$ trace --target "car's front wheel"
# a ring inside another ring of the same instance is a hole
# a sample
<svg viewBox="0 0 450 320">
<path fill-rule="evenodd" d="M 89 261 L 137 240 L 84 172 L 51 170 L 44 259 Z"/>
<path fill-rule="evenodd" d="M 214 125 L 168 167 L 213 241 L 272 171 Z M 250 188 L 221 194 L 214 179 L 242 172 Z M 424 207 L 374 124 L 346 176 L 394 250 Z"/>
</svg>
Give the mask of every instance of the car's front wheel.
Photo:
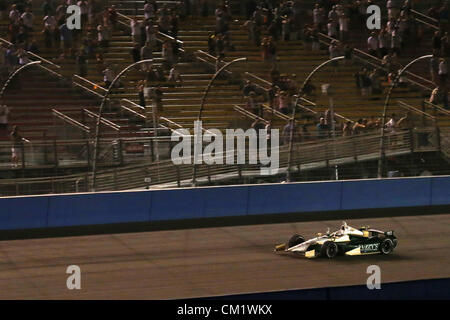
<svg viewBox="0 0 450 320">
<path fill-rule="evenodd" d="M 296 234 L 294 234 L 290 239 L 288 242 L 288 248 L 290 248 L 302 243 L 305 241 L 304 237 L 300 235 Z"/>
<path fill-rule="evenodd" d="M 386 254 L 390 254 L 393 250 L 395 246 L 393 241 L 391 239 L 387 238 L 383 240 L 380 245 L 380 249 L 381 253 Z"/>
<path fill-rule="evenodd" d="M 321 249 L 321 255 L 324 257 L 331 259 L 337 256 L 338 252 L 338 247 L 336 243 L 331 241 L 328 241 L 324 243 Z"/>
</svg>

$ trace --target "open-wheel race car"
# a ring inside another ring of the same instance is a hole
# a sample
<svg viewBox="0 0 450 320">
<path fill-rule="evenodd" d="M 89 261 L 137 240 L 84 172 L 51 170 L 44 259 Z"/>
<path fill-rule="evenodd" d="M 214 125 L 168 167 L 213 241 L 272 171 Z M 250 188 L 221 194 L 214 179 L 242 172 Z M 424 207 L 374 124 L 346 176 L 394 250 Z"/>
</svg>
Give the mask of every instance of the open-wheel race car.
<svg viewBox="0 0 450 320">
<path fill-rule="evenodd" d="M 356 255 L 381 254 L 390 254 L 397 245 L 397 239 L 394 235 L 394 231 L 389 231 L 385 232 L 367 227 L 362 227 L 358 229 L 350 227 L 344 221 L 340 229 L 332 233 L 328 230 L 324 236 L 320 232 L 317 237 L 305 241 L 305 238 L 297 234 L 293 235 L 288 242 L 276 246 L 275 252 L 283 252 L 288 253 L 301 254 L 308 258 L 323 257 L 331 259 L 339 255 L 347 255 L 351 256 Z"/>
</svg>

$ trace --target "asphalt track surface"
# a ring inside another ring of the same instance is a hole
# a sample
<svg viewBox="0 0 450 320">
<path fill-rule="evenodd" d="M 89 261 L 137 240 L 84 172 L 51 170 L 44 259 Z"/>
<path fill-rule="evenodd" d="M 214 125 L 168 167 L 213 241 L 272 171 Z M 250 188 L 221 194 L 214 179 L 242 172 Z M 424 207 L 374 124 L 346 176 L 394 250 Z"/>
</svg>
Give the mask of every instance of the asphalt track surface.
<svg viewBox="0 0 450 320">
<path fill-rule="evenodd" d="M 333 230 L 340 226 L 341 221 L 306 222 L 164 231 L 56 238 L 0 241 L 0 299 L 161 299 L 184 298 L 345 285 L 365 284 L 368 276 L 366 272 L 368 266 L 375 264 L 381 266 L 381 283 L 398 281 L 450 277 L 450 214 L 421 216 L 347 220 L 348 225 L 359 226 L 366 225 L 383 230 L 393 229 L 399 239 L 399 245 L 391 256 L 376 255 L 355 257 L 340 257 L 333 260 L 300 258 L 273 253 L 274 245 L 285 241 L 294 233 L 299 233 L 307 237 L 311 237 L 329 227 Z M 81 269 L 81 290 L 68 290 L 66 286 L 66 268 L 70 265 L 78 265 Z"/>
</svg>

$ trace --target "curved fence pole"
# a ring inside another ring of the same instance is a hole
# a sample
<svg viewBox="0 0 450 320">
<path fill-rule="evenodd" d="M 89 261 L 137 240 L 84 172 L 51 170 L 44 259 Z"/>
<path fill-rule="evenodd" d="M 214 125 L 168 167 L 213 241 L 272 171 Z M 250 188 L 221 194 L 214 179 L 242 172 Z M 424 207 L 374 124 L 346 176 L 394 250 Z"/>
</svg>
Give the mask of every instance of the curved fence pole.
<svg viewBox="0 0 450 320">
<path fill-rule="evenodd" d="M 5 82 L 1 90 L 0 95 L 0 99 L 2 102 L 3 103 L 4 94 L 10 83 L 19 73 L 30 66 L 38 64 L 42 63 L 41 62 L 40 60 L 36 61 L 33 61 L 26 64 L 22 66 L 13 72 L 8 78 Z"/>
<path fill-rule="evenodd" d="M 96 184 L 97 163 L 98 157 L 98 148 L 100 133 L 100 127 L 101 119 L 104 107 L 108 97 L 111 91 L 114 87 L 116 83 L 122 75 L 130 69 L 140 64 L 151 62 L 154 60 L 152 59 L 146 59 L 133 63 L 126 67 L 114 78 L 103 97 L 100 107 L 97 119 L 96 126 L 95 136 L 94 153 L 93 157 L 92 178 L 92 191 L 95 192 Z"/>
<path fill-rule="evenodd" d="M 390 87 L 384 103 L 382 121 L 381 128 L 380 143 L 380 147 L 378 165 L 378 178 L 383 178 L 383 166 L 385 159 L 385 132 L 384 128 L 386 123 L 386 114 L 388 109 L 391 96 L 393 90 L 397 85 L 401 77 L 406 70 L 412 65 L 421 60 L 433 57 L 433 55 L 425 55 L 415 59 L 410 62 L 398 72 L 392 83 Z"/>
<path fill-rule="evenodd" d="M 290 119 L 292 127 L 290 131 L 289 147 L 288 160 L 286 175 L 286 181 L 289 182 L 291 181 L 291 164 L 292 160 L 293 142 L 295 122 L 296 112 L 297 106 L 300 99 L 304 92 L 304 89 L 309 80 L 313 77 L 312 76 L 322 68 L 332 62 L 341 60 L 345 59 L 345 56 L 340 56 L 328 60 L 324 62 L 315 68 L 308 76 L 303 83 L 298 93 L 293 107 L 291 119 Z"/>
<path fill-rule="evenodd" d="M 201 121 L 202 119 L 202 115 L 206 98 L 212 85 L 216 79 L 222 72 L 224 70 L 231 65 L 235 63 L 249 60 L 245 57 L 243 58 L 238 58 L 231 61 L 222 66 L 220 69 L 218 69 L 209 82 L 203 94 L 200 107 L 199 110 L 197 121 Z M 192 185 L 196 187 L 196 172 L 197 174 L 196 158 L 194 154 L 193 166 L 192 179 Z"/>
</svg>

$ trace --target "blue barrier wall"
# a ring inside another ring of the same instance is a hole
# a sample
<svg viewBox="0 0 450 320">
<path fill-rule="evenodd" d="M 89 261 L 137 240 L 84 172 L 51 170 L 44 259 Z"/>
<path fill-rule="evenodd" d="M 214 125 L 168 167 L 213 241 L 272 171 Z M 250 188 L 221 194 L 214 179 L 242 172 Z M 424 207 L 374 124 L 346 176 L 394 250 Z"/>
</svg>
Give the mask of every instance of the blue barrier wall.
<svg viewBox="0 0 450 320">
<path fill-rule="evenodd" d="M 345 210 L 443 205 L 450 205 L 450 177 L 421 177 L 410 178 L 298 183 L 190 188 L 185 189 L 111 192 L 88 194 L 54 195 L 0 198 L 0 230 L 54 227 L 168 220 L 236 216 Z"/>
</svg>

